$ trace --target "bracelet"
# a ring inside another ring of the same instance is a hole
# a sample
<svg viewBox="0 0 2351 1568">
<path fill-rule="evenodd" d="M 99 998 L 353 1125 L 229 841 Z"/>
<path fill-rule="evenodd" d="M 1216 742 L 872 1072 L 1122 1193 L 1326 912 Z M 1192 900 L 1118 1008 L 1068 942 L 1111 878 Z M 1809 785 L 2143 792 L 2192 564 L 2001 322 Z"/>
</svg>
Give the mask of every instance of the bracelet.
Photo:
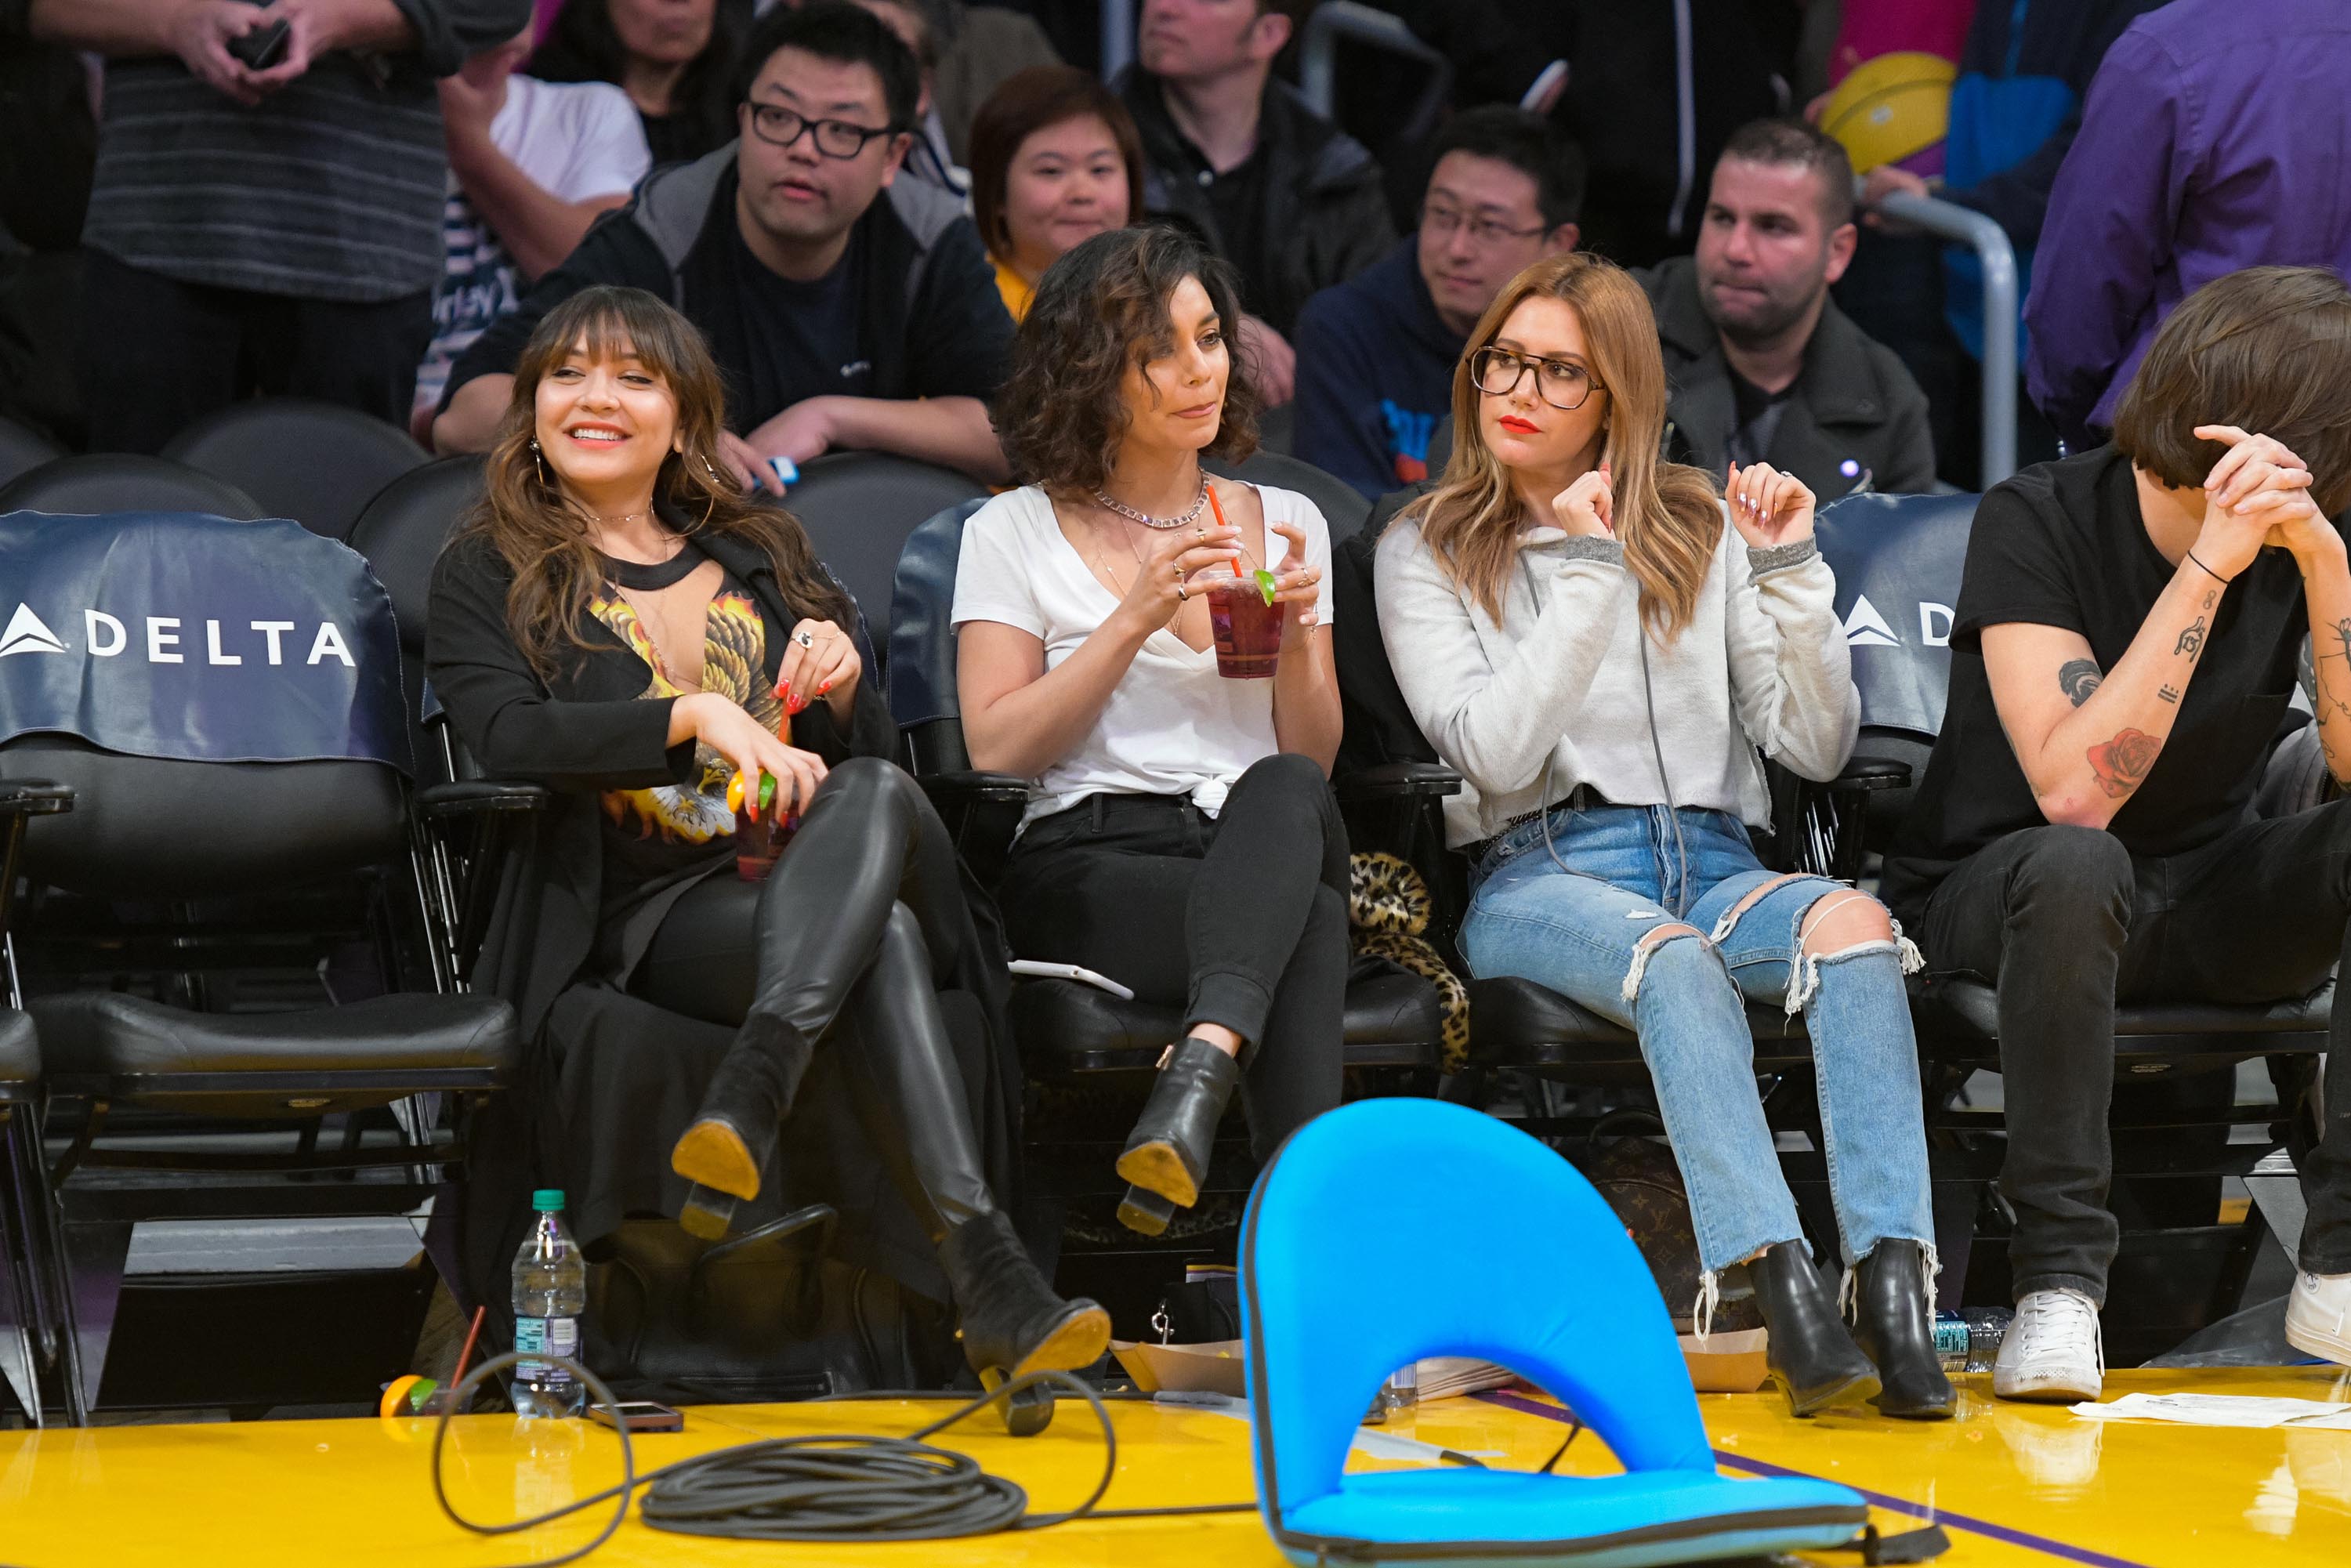
<svg viewBox="0 0 2351 1568">
<path fill-rule="evenodd" d="M 2186 559 L 2225 586 L 2232 582 L 2232 579 L 2221 576 L 2204 563 L 2195 556 L 2191 548 L 2187 553 Z"/>
</svg>

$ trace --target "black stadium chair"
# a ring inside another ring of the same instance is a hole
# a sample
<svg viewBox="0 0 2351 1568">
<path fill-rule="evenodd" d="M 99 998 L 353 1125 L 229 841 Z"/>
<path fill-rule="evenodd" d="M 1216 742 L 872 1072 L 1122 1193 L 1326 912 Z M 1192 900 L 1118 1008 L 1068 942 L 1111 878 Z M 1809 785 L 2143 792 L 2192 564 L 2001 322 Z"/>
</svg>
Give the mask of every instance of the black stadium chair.
<svg viewBox="0 0 2351 1568">
<path fill-rule="evenodd" d="M 955 681 L 956 642 L 948 619 L 963 527 L 982 502 L 969 501 L 947 507 L 914 531 L 901 559 L 893 602 L 893 647 L 888 686 L 893 712 L 904 735 L 912 769 L 931 794 L 974 872 L 988 883 L 999 873 L 1028 794 L 1021 779 L 970 770 L 961 734 Z M 1065 1086 L 1100 1084 L 1141 1088 L 1181 1026 L 1180 1009 L 1121 999 L 1077 981 L 1035 977 L 1015 985 L 1011 1018 L 1029 1075 L 1040 1082 Z M 1351 1073 L 1385 1084 L 1424 1090 L 1433 1085 L 1443 1019 L 1437 991 L 1418 976 L 1397 972 L 1354 979 L 1348 988 L 1345 1016 L 1346 1061 Z M 1057 1174 L 1063 1197 L 1110 1197 L 1115 1148 L 1085 1144 L 1070 1151 Z M 1373 780 L 1354 790 L 1355 796 L 1386 800 L 1419 789 L 1440 792 L 1454 787 L 1449 774 L 1430 781 Z M 1210 1189 L 1229 1192 L 1246 1186 L 1246 1174 L 1221 1152 L 1211 1169 Z M 1342 803 L 1350 801 L 1352 787 L 1342 781 Z"/>
<path fill-rule="evenodd" d="M 1874 787 L 1834 800 L 1807 789 L 1802 811 L 1802 852 L 1816 866 L 1844 879 L 1862 878 L 1899 824 L 1944 718 L 1950 658 L 1948 643 L 1977 496 L 1864 496 L 1844 499 L 1821 513 L 1817 535 L 1837 579 L 1837 607 L 1846 631 L 1864 715 L 1853 772 Z M 2335 987 L 2330 983 L 2301 1000 L 2261 1007 L 2215 1004 L 2125 1006 L 2116 1012 L 2115 1165 L 2118 1193 L 2135 1177 L 2159 1182 L 2194 1178 L 2209 1192 L 2221 1175 L 2240 1176 L 2279 1144 L 2304 1105 L 2326 1045 Z M 2001 1162 L 2000 1113 L 1959 1104 L 1959 1092 L 1972 1073 L 1999 1071 L 1996 989 L 1971 980 L 1917 984 L 1914 1011 L 1925 1070 L 1930 1141 L 1939 1178 L 1990 1182 Z M 2209 1315 L 2233 1312 L 2261 1233 L 2252 1219 L 2241 1235 L 2228 1239 Z M 2278 1092 L 2276 1105 L 2234 1105 L 2233 1068 L 2262 1060 Z M 2142 1302 L 2155 1291 L 2125 1288 L 2136 1239 L 2127 1229 L 2112 1300 Z M 2158 1349 L 2202 1324 L 2184 1320 L 2147 1328 Z M 2131 1329 L 2109 1327 L 2116 1363 L 2130 1362 Z M 2267 1127 L 2268 1137 L 2230 1143 L 2231 1128 Z M 2211 1093 L 2174 1081 L 2200 1078 Z M 1946 1248 L 1946 1267 L 1967 1266 Z"/>
<path fill-rule="evenodd" d="M 23 510 L 65 515 L 89 515 L 137 511 L 191 511 L 243 521 L 257 520 L 268 515 L 253 497 L 233 485 L 167 459 L 139 455 L 95 454 L 59 457 L 26 472 L 0 487 L 0 514 Z"/>
<path fill-rule="evenodd" d="M 887 659 L 894 575 L 903 547 L 919 526 L 944 508 L 988 496 L 987 486 L 958 472 L 910 459 L 879 453 L 839 453 L 817 458 L 800 469 L 800 480 L 789 488 L 785 504 L 804 526 L 820 559 L 848 589 L 867 618 L 875 647 Z"/>
<path fill-rule="evenodd" d="M 5 486 L 24 473 L 63 455 L 62 450 L 42 434 L 11 420 L 0 417 L 0 486 Z"/>
<path fill-rule="evenodd" d="M 66 1407 L 81 1421 L 99 1397 L 133 1225 L 147 1219 L 316 1218 L 412 1213 L 433 1193 L 440 1170 L 462 1168 L 469 1112 L 505 1083 L 518 1049 L 510 1005 L 457 992 L 461 960 L 447 899 L 425 874 L 428 825 L 465 810 L 420 790 L 392 764 L 328 753 L 291 761 L 203 761 L 103 749 L 75 735 L 31 732 L 0 742 L 0 814 L 16 800 L 36 813 L 21 831 L 1 839 L 0 890 L 23 884 L 31 896 L 0 907 L 0 930 L 23 974 L 26 1009 L 38 1024 L 49 1135 L 71 1140 L 50 1171 L 48 1203 L 68 1272 L 73 1331 L 64 1336 Z M 360 677 L 349 689 L 350 734 L 384 737 L 404 729 L 391 684 Z M 248 661 L 235 676 L 264 705 L 281 669 L 287 702 L 309 706 L 312 688 L 292 658 L 282 666 Z M 364 661 L 388 636 L 353 632 L 349 651 Z M 111 678 L 162 680 L 123 660 Z M 256 582 L 256 603 L 285 590 Z M 354 564 L 349 591 L 368 597 Z"/>
<path fill-rule="evenodd" d="M 1322 511 L 1334 546 L 1360 529 L 1370 515 L 1372 504 L 1349 484 L 1292 455 L 1262 448 L 1243 463 L 1237 465 L 1211 458 L 1204 465 L 1213 475 L 1260 486 L 1288 489 L 1306 496 Z"/>
<path fill-rule="evenodd" d="M 396 478 L 432 461 L 430 455 L 402 430 L 372 416 L 334 403 L 288 397 L 237 402 L 196 421 L 166 444 L 162 455 L 234 485 L 258 501 L 266 516 L 290 517 L 321 536 L 343 540 L 369 501 Z"/>
<path fill-rule="evenodd" d="M 47 1289 L 55 1273 L 53 1256 L 46 1253 L 37 1123 L 41 1092 L 39 1051 L 31 1019 L 0 1003 L 0 1386 L 14 1396 L 20 1410 L 37 1426 L 43 1424 L 40 1370 L 54 1364 L 58 1336 Z"/>
</svg>

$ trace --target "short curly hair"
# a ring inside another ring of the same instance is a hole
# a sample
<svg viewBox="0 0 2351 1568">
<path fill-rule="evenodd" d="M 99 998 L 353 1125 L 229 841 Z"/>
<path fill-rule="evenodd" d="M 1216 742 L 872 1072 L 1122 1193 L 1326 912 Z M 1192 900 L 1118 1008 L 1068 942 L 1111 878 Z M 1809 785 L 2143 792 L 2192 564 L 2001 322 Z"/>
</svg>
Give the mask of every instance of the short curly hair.
<svg viewBox="0 0 2351 1568">
<path fill-rule="evenodd" d="M 1016 337 L 1010 374 L 993 404 L 994 422 L 1006 456 L 1019 480 L 1064 491 L 1088 491 L 1107 483 L 1128 421 L 1121 387 L 1127 365 L 1142 367 L 1174 351 L 1170 297 L 1186 277 L 1196 278 L 1207 293 L 1228 340 L 1237 343 L 1241 313 L 1233 269 L 1187 231 L 1166 225 L 1150 225 L 1098 235 L 1071 248 L 1046 270 Z M 1235 350 L 1217 433 L 1202 455 L 1239 462 L 1256 451 L 1259 401 L 1241 355 Z"/>
</svg>

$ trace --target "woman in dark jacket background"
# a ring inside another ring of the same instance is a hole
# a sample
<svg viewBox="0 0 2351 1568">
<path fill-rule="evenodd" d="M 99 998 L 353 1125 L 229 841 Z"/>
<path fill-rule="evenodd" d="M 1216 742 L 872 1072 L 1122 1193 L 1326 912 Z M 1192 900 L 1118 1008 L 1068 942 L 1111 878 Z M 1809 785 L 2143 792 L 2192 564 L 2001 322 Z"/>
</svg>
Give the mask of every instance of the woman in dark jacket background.
<svg viewBox="0 0 2351 1568">
<path fill-rule="evenodd" d="M 642 290 L 587 289 L 548 316 L 524 352 L 481 502 L 435 568 L 427 667 L 459 735 L 490 775 L 543 782 L 593 828 L 540 861 L 540 910 L 571 915 L 572 941 L 553 943 L 542 919 L 525 974 L 503 965 L 531 1028 L 549 993 L 588 978 L 690 1019 L 740 1028 L 670 1161 L 696 1187 L 684 1218 L 705 1233 L 722 1231 L 735 1198 L 758 1197 L 804 1078 L 823 1051 L 901 1197 L 923 1224 L 962 1320 L 965 1354 L 976 1369 L 1006 1373 L 1087 1364 L 1102 1352 L 1108 1319 L 1093 1303 L 1060 1301 L 1020 1245 L 989 1186 L 984 1140 L 937 996 L 979 953 L 951 843 L 918 789 L 889 761 L 896 733 L 863 668 L 853 604 L 817 560 L 796 520 L 738 493 L 715 461 L 724 392 L 705 345 L 684 319 Z M 737 813 L 729 781 L 739 783 L 743 827 L 799 817 L 764 883 L 737 874 Z"/>
</svg>

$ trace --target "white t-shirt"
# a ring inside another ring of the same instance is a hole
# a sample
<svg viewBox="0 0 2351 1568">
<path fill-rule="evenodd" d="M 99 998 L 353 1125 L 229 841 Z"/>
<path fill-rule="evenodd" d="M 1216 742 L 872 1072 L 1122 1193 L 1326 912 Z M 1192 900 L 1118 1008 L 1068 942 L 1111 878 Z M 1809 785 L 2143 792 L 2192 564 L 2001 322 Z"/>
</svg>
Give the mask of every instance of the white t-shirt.
<svg viewBox="0 0 2351 1568">
<path fill-rule="evenodd" d="M 508 79 L 506 100 L 492 123 L 491 141 L 530 179 L 565 203 L 630 193 L 653 162 L 640 116 L 624 91 L 605 82 L 552 83 L 517 74 Z M 434 336 L 420 370 L 415 402 L 418 407 L 436 407 L 454 361 L 498 316 L 517 307 L 522 282 L 517 266 L 493 230 L 451 176 L 444 219 L 445 267 L 434 298 Z"/>
<path fill-rule="evenodd" d="M 1214 646 L 1196 652 L 1167 628 L 1153 632 L 1116 686 L 1094 727 L 1075 748 L 1034 781 L 1023 825 L 1098 792 L 1187 795 L 1210 817 L 1217 813 L 1231 785 L 1249 766 L 1279 750 L 1272 723 L 1273 680 L 1229 680 L 1218 675 Z M 1066 659 L 1113 613 L 1120 601 L 1099 579 L 1063 532 L 1041 487 L 1028 486 L 998 496 L 969 518 L 963 534 L 951 619 L 957 627 L 973 621 L 999 622 L 1037 636 L 1044 643 L 1048 671 Z M 1302 528 L 1309 562 L 1327 585 L 1332 551 L 1325 519 L 1307 497 L 1278 488 L 1260 488 L 1270 567 L 1290 547 L 1270 526 L 1280 520 Z M 1332 623 L 1327 591 L 1316 605 L 1319 625 Z"/>
</svg>

